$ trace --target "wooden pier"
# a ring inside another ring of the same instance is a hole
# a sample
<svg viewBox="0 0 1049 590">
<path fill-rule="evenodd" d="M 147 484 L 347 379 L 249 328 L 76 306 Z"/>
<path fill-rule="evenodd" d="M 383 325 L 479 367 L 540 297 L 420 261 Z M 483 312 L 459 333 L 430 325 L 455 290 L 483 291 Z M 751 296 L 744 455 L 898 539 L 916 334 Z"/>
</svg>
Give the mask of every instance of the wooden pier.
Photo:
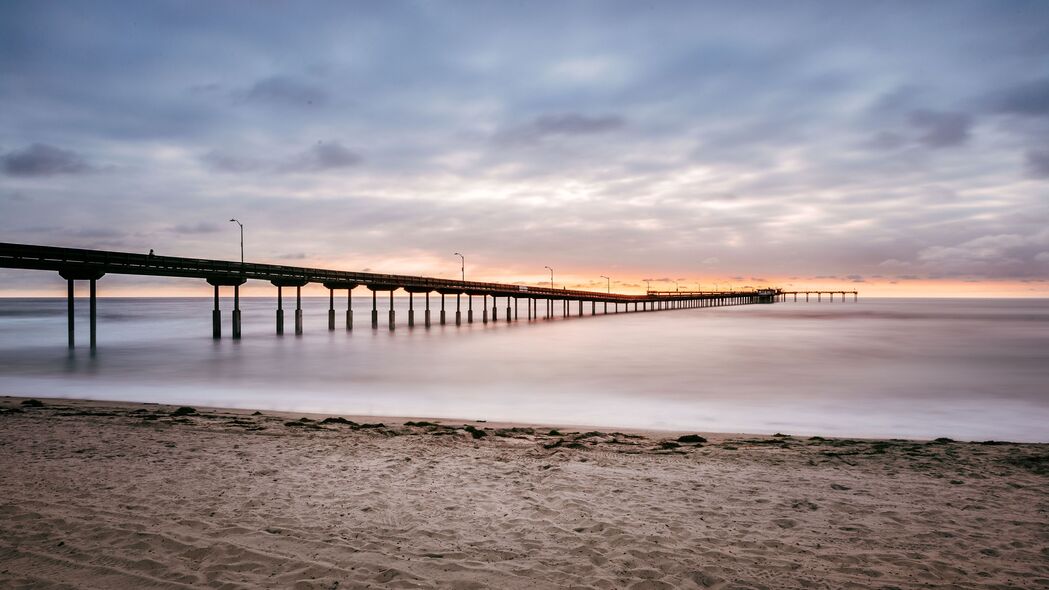
<svg viewBox="0 0 1049 590">
<path fill-rule="evenodd" d="M 372 293 L 371 329 L 379 329 L 377 298 L 380 293 L 389 296 L 388 329 L 395 329 L 394 293 L 399 290 L 408 294 L 407 327 L 416 327 L 415 296 L 421 296 L 424 304 L 422 325 L 431 328 L 431 295 L 440 297 L 439 325 L 447 325 L 448 297 L 454 296 L 454 323 L 458 326 L 463 324 L 463 305 L 465 297 L 467 325 L 474 322 L 474 297 L 480 297 L 481 323 L 518 321 L 520 303 L 525 303 L 527 321 L 541 320 L 539 301 L 543 301 L 543 319 L 552 319 L 560 314 L 563 318 L 598 314 L 598 303 L 603 314 L 773 303 L 795 293 L 773 288 L 694 292 L 650 291 L 643 295 L 561 289 L 545 286 L 478 282 L 418 276 L 381 274 L 265 264 L 8 243 L 0 243 L 0 267 L 54 271 L 67 280 L 68 346 L 75 347 L 74 314 L 74 281 L 90 281 L 90 347 L 96 348 L 96 283 L 106 274 L 201 278 L 213 287 L 212 336 L 217 339 L 222 337 L 222 315 L 220 307 L 220 287 L 233 287 L 234 299 L 231 321 L 231 335 L 235 340 L 241 338 L 240 286 L 249 280 L 269 281 L 276 289 L 275 333 L 284 334 L 284 288 L 295 288 L 294 333 L 304 333 L 301 288 L 310 283 L 319 283 L 329 290 L 328 330 L 336 330 L 335 292 L 346 290 L 345 331 L 354 329 L 351 292 L 358 287 L 364 287 Z M 855 291 L 817 292 L 846 294 Z M 501 299 L 505 307 L 500 317 Z"/>
</svg>

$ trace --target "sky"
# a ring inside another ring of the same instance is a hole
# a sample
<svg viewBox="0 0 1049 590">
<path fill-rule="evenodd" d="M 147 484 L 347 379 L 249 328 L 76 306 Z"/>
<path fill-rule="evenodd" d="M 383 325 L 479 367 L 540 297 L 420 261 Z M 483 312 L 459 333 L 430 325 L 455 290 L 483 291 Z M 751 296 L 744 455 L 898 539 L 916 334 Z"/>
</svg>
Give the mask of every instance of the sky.
<svg viewBox="0 0 1049 590">
<path fill-rule="evenodd" d="M 467 279 L 542 284 L 553 266 L 557 286 L 599 290 L 611 276 L 613 290 L 673 289 L 753 286 L 852 289 L 871 295 L 1049 296 L 1049 1 L 849 2 L 571 2 L 66 2 L 10 0 L 0 3 L 0 241 L 234 260 L 239 258 L 237 218 L 245 225 L 245 255 L 248 261 L 442 277 L 459 276 L 459 251 L 466 256 Z M 106 276 L 101 293 L 209 295 L 208 286 L 183 280 Z M 62 295 L 63 284 L 55 273 L 0 269 L 0 295 Z M 269 294 L 262 283 L 248 293 Z"/>
</svg>

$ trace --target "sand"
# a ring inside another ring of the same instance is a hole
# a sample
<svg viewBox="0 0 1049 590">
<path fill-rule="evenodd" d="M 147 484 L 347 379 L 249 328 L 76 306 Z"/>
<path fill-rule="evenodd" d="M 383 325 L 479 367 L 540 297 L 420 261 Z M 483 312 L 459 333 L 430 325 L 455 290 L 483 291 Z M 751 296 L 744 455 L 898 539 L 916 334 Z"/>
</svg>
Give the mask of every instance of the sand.
<svg viewBox="0 0 1049 590">
<path fill-rule="evenodd" d="M 439 420 L 440 426 L 406 426 L 403 419 L 348 418 L 354 423 L 320 422 L 320 417 L 203 409 L 180 417 L 172 406 L 45 399 L 35 408 L 16 398 L 0 398 L 0 588 L 524 588 L 1049 588 L 1049 445 L 820 439 L 706 434 L 706 443 L 675 443 L 678 433 L 589 433 L 531 427 Z"/>
</svg>

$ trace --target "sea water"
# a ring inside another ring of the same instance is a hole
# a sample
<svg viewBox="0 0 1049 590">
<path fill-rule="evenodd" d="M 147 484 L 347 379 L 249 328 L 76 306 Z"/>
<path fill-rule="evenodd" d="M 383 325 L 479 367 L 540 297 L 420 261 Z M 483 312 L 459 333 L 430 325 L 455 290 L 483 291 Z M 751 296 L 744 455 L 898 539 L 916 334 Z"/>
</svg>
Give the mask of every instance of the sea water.
<svg viewBox="0 0 1049 590">
<path fill-rule="evenodd" d="M 518 321 L 505 323 L 506 299 L 499 299 L 499 321 L 481 323 L 481 298 L 473 298 L 475 323 L 466 325 L 466 296 L 462 300 L 464 326 L 454 326 L 455 296 L 445 298 L 449 325 L 438 326 L 440 296 L 431 296 L 433 327 L 423 328 L 422 297 L 416 297 L 416 327 L 407 328 L 407 300 L 396 299 L 397 329 L 387 328 L 387 301 L 380 301 L 378 331 L 370 327 L 371 297 L 354 298 L 355 330 L 344 330 L 344 298 L 337 303 L 336 331 L 327 330 L 328 298 L 304 298 L 304 335 L 294 336 L 294 311 L 285 307 L 285 336 L 274 335 L 274 300 L 242 298 L 243 339 L 230 339 L 230 299 L 223 299 L 223 339 L 211 339 L 211 299 L 98 299 L 98 351 L 93 355 L 87 345 L 87 300 L 77 299 L 77 349 L 66 348 L 66 303 L 64 299 L 0 299 L 0 395 L 82 398 L 309 412 L 489 420 L 699 431 L 838 436 L 985 439 L 1049 442 L 1049 300 L 883 299 L 837 300 L 603 315 L 572 303 L 572 318 L 527 321 L 524 301 L 518 305 Z"/>
</svg>

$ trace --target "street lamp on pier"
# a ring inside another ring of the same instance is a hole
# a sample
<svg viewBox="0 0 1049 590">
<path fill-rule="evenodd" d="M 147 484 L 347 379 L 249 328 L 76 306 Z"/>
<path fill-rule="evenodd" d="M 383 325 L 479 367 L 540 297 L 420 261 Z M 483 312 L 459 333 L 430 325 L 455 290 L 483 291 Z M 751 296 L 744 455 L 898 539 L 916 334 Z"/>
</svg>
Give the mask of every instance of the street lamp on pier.
<svg viewBox="0 0 1049 590">
<path fill-rule="evenodd" d="M 465 281 L 465 259 L 463 255 L 457 252 L 452 255 L 459 256 L 461 259 L 461 278 L 464 283 Z"/>
<path fill-rule="evenodd" d="M 235 218 L 233 218 L 228 221 L 237 223 L 239 227 L 240 231 L 240 259 L 242 266 L 244 262 L 244 255 L 243 232 L 243 225 L 240 221 Z"/>
<path fill-rule="evenodd" d="M 550 270 L 550 274 L 551 280 L 550 278 L 551 289 L 554 289 L 554 271 L 551 267 L 547 266 L 543 267 L 549 270 Z"/>
<path fill-rule="evenodd" d="M 604 276 L 603 275 L 599 278 L 605 278 L 607 282 L 607 291 L 610 295 L 610 277 Z"/>
</svg>

